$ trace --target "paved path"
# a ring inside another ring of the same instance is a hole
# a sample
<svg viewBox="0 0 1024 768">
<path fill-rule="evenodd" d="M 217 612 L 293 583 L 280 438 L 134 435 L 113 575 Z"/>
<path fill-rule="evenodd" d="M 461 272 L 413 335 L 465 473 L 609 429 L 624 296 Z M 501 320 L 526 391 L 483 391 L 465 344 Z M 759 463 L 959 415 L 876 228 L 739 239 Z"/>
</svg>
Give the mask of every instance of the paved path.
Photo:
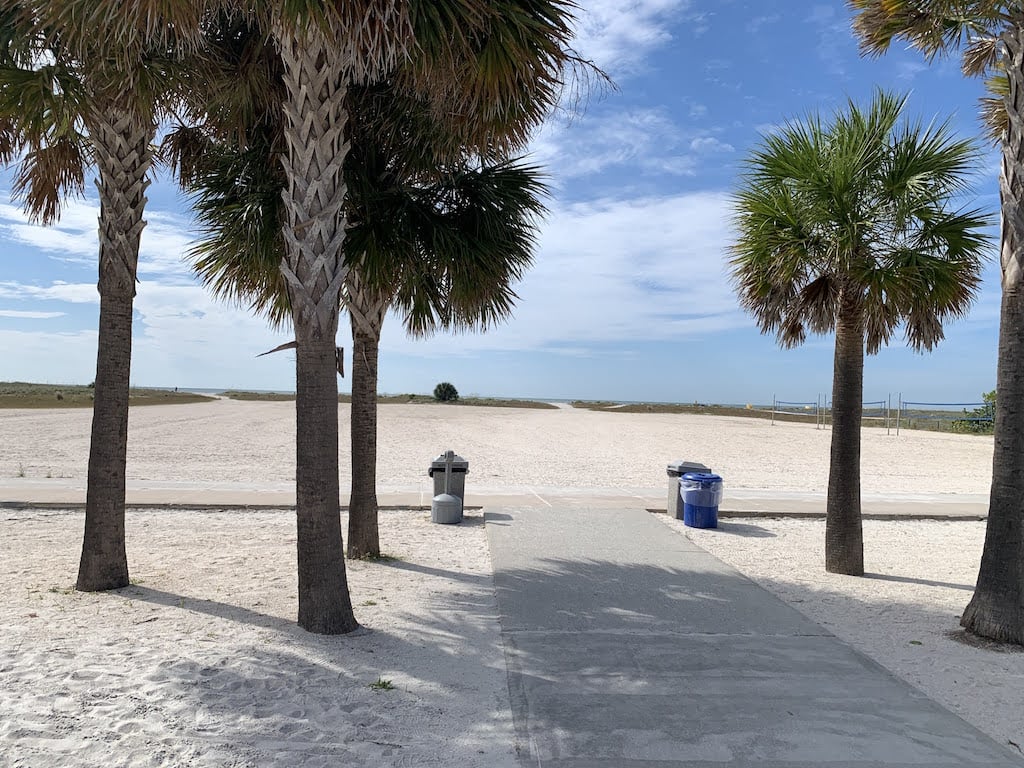
<svg viewBox="0 0 1024 768">
<path fill-rule="evenodd" d="M 1022 766 L 1002 747 L 645 512 L 609 509 L 510 507 L 486 512 L 517 739 L 523 767 L 537 768 L 795 768 L 893 766 Z"/>
<path fill-rule="evenodd" d="M 576 507 L 619 509 L 633 507 L 666 510 L 667 485 L 655 488 L 503 486 L 486 486 L 474 481 L 471 474 L 466 491 L 466 504 L 477 508 L 534 506 L 555 508 Z M 262 507 L 277 508 L 295 505 L 294 483 L 249 483 L 143 480 L 128 480 L 126 489 L 127 503 L 140 506 Z M 977 494 L 889 494 L 863 494 L 862 509 L 865 518 L 981 519 L 987 515 L 988 496 Z M 823 517 L 825 512 L 825 493 L 732 489 L 727 484 L 721 517 L 791 516 Z M 87 495 L 85 478 L 0 478 L 0 506 L 41 504 L 55 506 L 82 505 Z M 430 508 L 434 485 L 425 474 L 419 486 L 398 487 L 378 484 L 377 500 L 382 506 Z M 342 502 L 347 503 L 348 491 L 342 488 Z"/>
</svg>

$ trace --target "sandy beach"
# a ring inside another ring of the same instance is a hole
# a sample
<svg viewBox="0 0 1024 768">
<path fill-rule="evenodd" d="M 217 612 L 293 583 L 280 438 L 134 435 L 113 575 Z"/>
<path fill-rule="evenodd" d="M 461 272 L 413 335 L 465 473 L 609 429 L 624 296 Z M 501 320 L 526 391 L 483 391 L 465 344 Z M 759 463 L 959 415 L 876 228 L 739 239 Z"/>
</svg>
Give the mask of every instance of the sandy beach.
<svg viewBox="0 0 1024 768">
<path fill-rule="evenodd" d="M 73 592 L 83 518 L 80 510 L 7 508 L 0 511 L 0 573 L 5 581 L 0 644 L 0 763 L 21 766 L 204 765 L 514 766 L 512 729 L 485 527 L 477 510 L 459 527 L 432 525 L 424 511 L 390 510 L 382 513 L 382 546 L 395 561 L 349 563 L 350 589 L 363 631 L 330 639 L 306 634 L 295 626 L 294 516 L 287 510 L 132 509 L 127 515 L 132 586 L 111 595 Z M 786 519 L 724 520 L 718 531 L 695 531 L 661 515 L 667 536 L 687 536 L 1006 746 L 1024 743 L 1024 653 L 962 643 L 956 620 L 972 594 L 985 529 L 978 521 L 866 521 L 867 579 L 828 575 L 822 567 L 823 522 Z M 641 488 L 664 499 L 666 461 L 683 458 L 703 461 L 726 477 L 727 487 L 759 493 L 822 493 L 827 479 L 829 431 L 798 425 L 720 417 L 382 405 L 379 473 L 382 488 L 427 488 L 426 464 L 449 446 L 470 460 L 467 496 L 476 488 L 574 488 L 585 494 Z M 221 402 L 133 409 L 127 475 L 137 483 L 178 483 L 257 494 L 293 484 L 293 404 Z M 988 492 L 992 438 L 864 430 L 863 485 L 866 493 L 966 497 Z M 89 422 L 88 411 L 0 411 L 0 501 L 26 485 L 76 488 L 84 482 Z M 342 486 L 347 484 L 347 450 L 342 449 Z M 394 688 L 370 687 L 382 679 Z"/>
<path fill-rule="evenodd" d="M 726 495 L 732 490 L 824 492 L 827 482 L 830 429 L 816 430 L 814 424 L 771 423 L 760 419 L 662 414 L 604 413 L 578 409 L 542 410 L 507 408 L 388 404 L 379 407 L 378 490 L 427 489 L 426 469 L 433 458 L 449 447 L 471 462 L 468 491 L 511 487 L 641 489 L 664 495 L 667 462 L 680 459 L 700 461 L 726 478 Z M 255 490 L 291 487 L 294 481 L 294 403 L 220 400 L 211 403 L 137 408 L 131 410 L 127 469 L 129 482 L 175 482 Z M 871 427 L 863 432 L 862 487 L 865 494 L 987 494 L 991 475 L 992 438 L 904 430 L 899 437 Z M 91 414 L 87 411 L 8 410 L 0 413 L 0 485 L 16 480 L 54 486 L 72 484 L 84 488 Z M 348 485 L 348 406 L 340 406 L 341 487 Z"/>
</svg>

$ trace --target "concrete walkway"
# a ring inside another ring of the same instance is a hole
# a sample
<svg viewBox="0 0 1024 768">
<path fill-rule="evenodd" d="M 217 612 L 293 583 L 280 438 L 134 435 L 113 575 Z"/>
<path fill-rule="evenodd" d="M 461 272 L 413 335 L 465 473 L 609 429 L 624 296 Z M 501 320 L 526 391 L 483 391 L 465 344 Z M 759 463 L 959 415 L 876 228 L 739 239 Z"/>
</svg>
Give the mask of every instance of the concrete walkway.
<svg viewBox="0 0 1024 768">
<path fill-rule="evenodd" d="M 234 506 L 277 508 L 295 505 L 295 483 L 252 482 L 248 483 L 152 480 L 128 480 L 126 490 L 127 504 L 135 506 L 230 507 Z M 554 508 L 575 507 L 617 509 L 627 507 L 665 510 L 667 486 L 652 488 L 497 486 L 482 485 L 470 477 L 465 503 L 472 507 L 511 507 L 536 506 Z M 862 512 L 865 519 L 985 519 L 988 509 L 988 496 L 979 494 L 950 494 L 864 493 L 862 497 Z M 795 517 L 824 517 L 826 502 L 825 493 L 732 489 L 727 486 L 720 517 L 790 516 Z M 85 478 L 0 478 L 0 506 L 37 505 L 65 507 L 85 504 L 86 495 Z M 430 508 L 434 485 L 425 474 L 420 484 L 401 487 L 378 484 L 377 497 L 381 506 Z M 347 503 L 348 489 L 342 488 L 342 502 Z"/>
<path fill-rule="evenodd" d="M 510 507 L 486 510 L 486 515 L 521 765 L 538 768 L 711 768 L 764 766 L 794 768 L 893 766 L 1022 766 L 1017 759 L 992 740 L 935 703 L 647 513 L 626 509 Z"/>
</svg>

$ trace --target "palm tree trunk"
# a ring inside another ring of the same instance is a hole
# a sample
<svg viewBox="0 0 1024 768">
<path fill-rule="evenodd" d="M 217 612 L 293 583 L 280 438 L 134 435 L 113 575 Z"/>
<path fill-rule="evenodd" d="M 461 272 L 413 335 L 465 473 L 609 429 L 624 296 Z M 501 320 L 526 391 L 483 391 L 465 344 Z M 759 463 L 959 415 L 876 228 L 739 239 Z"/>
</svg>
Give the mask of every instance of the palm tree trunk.
<svg viewBox="0 0 1024 768">
<path fill-rule="evenodd" d="M 296 354 L 297 423 L 296 456 L 298 591 L 298 622 L 305 630 L 323 634 L 341 634 L 358 628 L 348 591 L 340 517 L 336 343 L 341 288 L 346 275 L 342 251 L 346 222 L 343 211 L 346 190 L 341 169 L 349 147 L 344 134 L 348 116 L 344 106 L 348 67 L 340 35 L 327 33 L 314 23 L 296 31 L 282 26 L 275 29 L 284 65 L 287 96 L 284 106 L 286 151 L 282 159 L 287 182 L 283 195 L 286 218 L 283 233 L 287 255 L 280 268 L 287 281 L 297 343 Z"/>
<path fill-rule="evenodd" d="M 1011 90 L 1005 100 L 1009 121 L 1008 130 L 1003 141 L 1003 160 L 1000 180 L 1002 211 L 1002 233 L 1001 252 L 1002 286 L 994 440 L 993 474 L 985 542 L 975 592 L 961 619 L 961 625 L 974 634 L 997 640 L 1024 644 L 1024 28 L 1016 26 L 1002 37 L 1012 61 L 1006 63 Z"/>
<path fill-rule="evenodd" d="M 864 574 L 860 486 L 861 426 L 863 400 L 864 326 L 862 312 L 856 297 L 846 295 L 841 299 L 836 329 L 832 414 L 833 420 L 826 518 L 825 551 L 826 571 L 858 576 Z"/>
<path fill-rule="evenodd" d="M 362 286 L 354 271 L 349 277 L 349 299 L 347 303 L 351 320 L 353 344 L 351 407 L 351 490 L 349 508 L 348 555 L 352 558 L 380 555 L 378 507 L 376 492 L 377 416 L 378 355 L 380 335 L 387 303 Z"/>
<path fill-rule="evenodd" d="M 88 475 L 85 529 L 76 589 L 84 591 L 115 589 L 129 584 L 125 537 L 125 485 L 133 304 L 140 241 L 151 160 L 150 145 L 155 133 L 152 127 L 138 124 L 132 117 L 113 108 L 94 113 L 89 126 L 99 172 L 98 186 L 101 206 L 99 221 L 99 271 L 100 315 Z"/>
</svg>

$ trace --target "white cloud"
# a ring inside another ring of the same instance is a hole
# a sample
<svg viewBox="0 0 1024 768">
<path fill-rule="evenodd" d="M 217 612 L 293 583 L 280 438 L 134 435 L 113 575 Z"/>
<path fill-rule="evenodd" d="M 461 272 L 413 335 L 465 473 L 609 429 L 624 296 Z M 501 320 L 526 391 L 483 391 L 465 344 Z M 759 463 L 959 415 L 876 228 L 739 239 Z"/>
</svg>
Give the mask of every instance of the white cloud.
<svg viewBox="0 0 1024 768">
<path fill-rule="evenodd" d="M 698 153 L 703 153 L 734 152 L 734 147 L 713 137 L 698 137 L 691 141 L 690 146 L 691 150 Z"/>
<path fill-rule="evenodd" d="M 29 285 L 11 281 L 2 281 L 0 285 L 0 298 L 36 301 L 45 300 L 61 301 L 76 304 L 99 304 L 99 297 L 95 283 L 69 283 L 57 280 L 48 286 Z"/>
<path fill-rule="evenodd" d="M 251 387 L 253 381 L 284 389 L 294 389 L 294 355 L 284 353 L 257 360 L 256 355 L 287 340 L 284 334 L 272 332 L 263 320 L 254 317 L 245 310 L 220 304 L 198 285 L 170 285 L 150 282 L 140 284 L 134 306 L 137 318 L 134 326 L 132 382 L 155 385 Z M 0 347 L 17 352 L 0 358 L 0 380 L 23 380 L 65 382 L 86 382 L 94 376 L 97 332 L 91 328 L 73 332 L 29 332 L 0 330 Z M 79 290 L 86 288 L 95 296 L 95 287 L 61 284 L 39 287 L 0 283 L 0 294 L 80 302 Z"/>
<path fill-rule="evenodd" d="M 455 337 L 441 336 L 426 344 L 403 339 L 398 321 L 388 321 L 383 347 L 426 356 L 458 354 L 466 351 L 548 349 L 575 355 L 597 344 L 622 344 L 697 337 L 726 329 L 749 326 L 750 322 L 738 308 L 726 275 L 725 254 L 730 235 L 728 195 L 719 193 L 698 193 L 632 200 L 602 200 L 556 208 L 544 227 L 536 264 L 516 290 L 521 298 L 512 321 L 486 334 Z"/>
<path fill-rule="evenodd" d="M 531 146 L 533 159 L 544 165 L 555 178 L 571 178 L 596 174 L 617 166 L 627 166 L 632 172 L 692 175 L 695 171 L 695 158 L 688 156 L 684 138 L 678 126 L 660 109 L 639 109 L 622 113 L 584 119 L 571 125 L 548 123 L 541 129 Z"/>
<path fill-rule="evenodd" d="M 30 332 L 0 329 L 0 347 L 16 353 L 0 355 L 0 380 L 14 380 L 59 383 L 87 383 L 94 378 L 96 363 L 96 330 L 90 330 L 64 333 Z"/>
<path fill-rule="evenodd" d="M 22 310 L 8 310 L 0 309 L 0 317 L 20 319 L 51 319 L 64 316 L 67 313 L 61 312 L 24 311 Z"/>
<path fill-rule="evenodd" d="M 16 206 L 0 204 L 0 233 L 5 234 L 7 239 L 45 252 L 53 258 L 64 262 L 82 264 L 96 264 L 98 252 L 97 227 L 99 204 L 94 201 L 73 200 L 68 202 L 59 221 L 50 227 L 30 223 L 26 214 Z M 147 225 L 143 231 L 140 246 L 139 275 L 187 275 L 189 271 L 182 257 L 192 244 L 189 220 L 176 214 L 155 210 L 146 212 Z"/>
<path fill-rule="evenodd" d="M 690 5 L 689 0 L 592 0 L 579 9 L 575 45 L 583 57 L 592 60 L 614 78 L 628 76 L 641 69 L 645 58 L 653 50 L 673 39 L 668 26 L 683 15 Z"/>
<path fill-rule="evenodd" d="M 812 34 L 817 36 L 816 50 L 818 57 L 825 67 L 825 71 L 834 76 L 846 79 L 848 62 L 857 59 L 856 42 L 851 32 L 848 19 L 845 13 L 840 13 L 834 5 L 818 5 L 812 8 L 810 15 L 806 18 L 806 22 L 815 29 Z"/>
</svg>

